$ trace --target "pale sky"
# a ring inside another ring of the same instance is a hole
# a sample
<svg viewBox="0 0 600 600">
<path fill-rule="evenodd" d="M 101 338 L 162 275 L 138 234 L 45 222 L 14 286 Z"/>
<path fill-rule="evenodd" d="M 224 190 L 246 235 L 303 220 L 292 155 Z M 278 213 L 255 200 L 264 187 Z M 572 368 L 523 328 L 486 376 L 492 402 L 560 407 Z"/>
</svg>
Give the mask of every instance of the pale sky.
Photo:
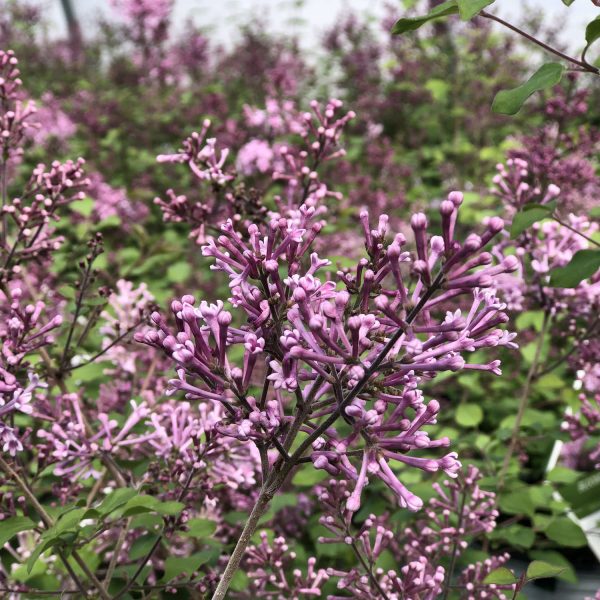
<svg viewBox="0 0 600 600">
<path fill-rule="evenodd" d="M 384 14 L 386 4 L 401 6 L 400 0 L 322 0 L 175 0 L 175 28 L 188 17 L 192 17 L 197 24 L 210 27 L 213 33 L 226 45 L 228 41 L 235 39 L 236 31 L 240 24 L 254 17 L 266 20 L 268 29 L 300 34 L 305 46 L 309 49 L 319 37 L 321 32 L 334 24 L 339 15 L 348 10 L 379 16 Z M 510 21 L 517 21 L 525 10 L 544 12 L 548 20 L 554 23 L 567 23 L 563 34 L 565 42 L 573 49 L 580 47 L 586 23 L 600 15 L 600 9 L 592 4 L 591 0 L 575 0 L 571 7 L 566 7 L 561 0 L 497 0 L 490 10 Z M 99 13 L 111 15 L 110 0 L 72 0 L 75 9 L 84 27 Z M 40 4 L 47 5 L 59 32 L 65 28 L 59 0 L 39 0 Z"/>
</svg>

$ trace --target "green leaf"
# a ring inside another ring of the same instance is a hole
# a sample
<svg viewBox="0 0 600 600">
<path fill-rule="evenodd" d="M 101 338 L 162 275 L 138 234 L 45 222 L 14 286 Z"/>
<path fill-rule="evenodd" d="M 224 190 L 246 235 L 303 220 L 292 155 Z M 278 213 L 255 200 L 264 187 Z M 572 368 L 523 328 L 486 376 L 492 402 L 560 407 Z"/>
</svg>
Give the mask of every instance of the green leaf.
<svg viewBox="0 0 600 600">
<path fill-rule="evenodd" d="M 146 534 L 136 539 L 135 539 L 131 546 L 129 554 L 129 558 L 132 560 L 137 560 L 147 555 L 150 550 L 154 545 L 159 536 L 155 534 Z"/>
<path fill-rule="evenodd" d="M 116 215 L 112 215 L 100 221 L 96 226 L 96 229 L 100 231 L 111 228 L 118 227 L 121 225 L 121 220 L 119 216 Z"/>
<path fill-rule="evenodd" d="M 0 549 L 15 535 L 20 532 L 28 530 L 34 529 L 36 525 L 32 520 L 26 517 L 21 517 L 17 516 L 1 521 L 0 522 Z"/>
<path fill-rule="evenodd" d="M 467 21 L 471 19 L 475 16 L 484 8 L 494 3 L 496 0 L 457 0 L 460 16 L 463 21 Z"/>
<path fill-rule="evenodd" d="M 119 508 L 125 504 L 132 498 L 138 494 L 136 490 L 128 488 L 120 488 L 115 490 L 105 497 L 101 504 L 97 508 L 97 509 L 101 515 L 106 516 L 118 508 Z"/>
<path fill-rule="evenodd" d="M 562 569 L 561 573 L 557 575 L 559 579 L 572 583 L 577 583 L 577 578 L 575 570 L 573 566 L 561 553 L 550 550 L 545 551 L 543 550 L 530 551 L 529 555 L 531 559 L 539 560 Z"/>
<path fill-rule="evenodd" d="M 510 543 L 511 545 L 523 548 L 531 548 L 535 540 L 535 532 L 530 528 L 518 524 L 514 524 L 507 527 L 498 528 L 489 535 L 491 539 L 497 539 L 504 540 Z"/>
<path fill-rule="evenodd" d="M 438 79 L 431 79 L 426 82 L 424 87 L 430 92 L 433 98 L 437 102 L 444 102 L 448 95 L 450 88 L 450 84 L 444 80 Z"/>
<path fill-rule="evenodd" d="M 75 211 L 85 217 L 89 217 L 92 213 L 94 209 L 95 205 L 94 200 L 88 197 L 86 197 L 81 200 L 70 203 L 70 207 Z"/>
<path fill-rule="evenodd" d="M 399 19 L 392 28 L 392 35 L 400 35 L 406 32 L 417 30 L 419 28 L 424 24 L 432 20 L 458 13 L 459 11 L 456 0 L 449 0 L 433 8 L 428 14 L 421 17 L 405 18 Z"/>
<path fill-rule="evenodd" d="M 535 507 L 533 502 L 527 489 L 524 490 L 502 494 L 499 499 L 499 506 L 505 513 L 516 515 L 526 515 L 532 517 L 535 512 Z"/>
<path fill-rule="evenodd" d="M 38 543 L 35 547 L 32 553 L 27 562 L 27 573 L 30 574 L 37 560 L 42 553 L 48 548 L 52 545 L 52 541 L 44 543 Z"/>
<path fill-rule="evenodd" d="M 561 466 L 556 466 L 548 473 L 547 477 L 548 481 L 556 483 L 569 484 L 573 483 L 579 479 L 581 475 L 580 473 L 572 469 Z"/>
<path fill-rule="evenodd" d="M 576 287 L 584 280 L 594 275 L 600 268 L 600 250 L 590 249 L 585 249 L 577 252 L 568 264 L 563 267 L 559 267 L 552 270 L 550 276 L 550 284 L 552 287 L 565 288 L 572 288 Z"/>
<path fill-rule="evenodd" d="M 511 227 L 511 239 L 515 239 L 528 228 L 535 223 L 551 216 L 556 205 L 554 202 L 545 205 L 533 204 L 528 204 L 523 207 L 523 210 L 514 215 Z"/>
<path fill-rule="evenodd" d="M 200 566 L 206 563 L 211 557 L 214 551 L 210 551 L 204 551 L 196 553 L 188 557 L 179 557 L 169 556 L 165 561 L 163 581 L 169 581 L 181 575 L 185 574 L 189 579 Z"/>
<path fill-rule="evenodd" d="M 508 568 L 504 567 L 499 567 L 488 574 L 483 581 L 484 585 L 485 584 L 508 585 L 516 583 L 518 579 Z"/>
<path fill-rule="evenodd" d="M 78 531 L 81 526 L 81 520 L 87 516 L 88 509 L 84 507 L 72 509 L 62 515 L 59 519 L 53 526 L 43 533 L 42 538 L 50 540 L 54 539 L 64 533 L 70 531 Z"/>
<path fill-rule="evenodd" d="M 132 497 L 123 507 L 123 511 L 122 516 L 129 516 L 149 512 L 155 512 L 162 515 L 169 516 L 173 516 L 179 514 L 183 509 L 185 505 L 183 503 L 174 501 L 162 502 L 156 498 L 146 495 Z"/>
<path fill-rule="evenodd" d="M 231 587 L 232 590 L 240 592 L 244 591 L 248 589 L 250 583 L 250 579 L 247 574 L 240 569 L 238 569 L 234 576 L 232 580 Z"/>
<path fill-rule="evenodd" d="M 600 38 L 600 16 L 587 24 L 586 28 L 585 37 L 588 47 Z"/>
<path fill-rule="evenodd" d="M 213 535 L 217 526 L 216 522 L 208 519 L 197 518 L 189 520 L 186 524 L 188 531 L 181 534 L 185 536 L 202 539 Z"/>
<path fill-rule="evenodd" d="M 292 484 L 301 487 L 311 487 L 320 482 L 328 476 L 326 472 L 324 471 L 313 468 L 309 464 L 308 468 L 302 468 L 296 472 L 292 480 Z"/>
<path fill-rule="evenodd" d="M 537 579 L 558 577 L 565 569 L 564 567 L 559 567 L 540 560 L 535 560 L 527 567 L 526 577 L 527 581 L 531 581 Z"/>
<path fill-rule="evenodd" d="M 184 261 L 180 261 L 173 264 L 167 270 L 167 278 L 170 282 L 175 283 L 181 283 L 187 280 L 191 273 L 191 267 L 189 263 Z"/>
<path fill-rule="evenodd" d="M 458 406 L 455 416 L 455 419 L 458 424 L 464 427 L 475 427 L 480 424 L 483 419 L 483 412 L 480 406 L 476 404 L 462 404 Z"/>
<path fill-rule="evenodd" d="M 575 0 L 562 0 L 563 4 L 565 4 L 567 6 L 571 6 Z"/>
<path fill-rule="evenodd" d="M 492 104 L 492 110 L 497 113 L 511 115 L 517 114 L 525 102 L 533 93 L 553 86 L 559 83 L 563 72 L 564 68 L 561 64 L 552 62 L 545 64 L 532 75 L 528 81 L 521 85 L 510 90 L 502 90 L 497 93 Z"/>
<path fill-rule="evenodd" d="M 567 517 L 559 517 L 552 521 L 545 531 L 546 536 L 551 540 L 562 546 L 571 547 L 582 547 L 587 545 L 587 540 L 581 528 Z"/>
</svg>

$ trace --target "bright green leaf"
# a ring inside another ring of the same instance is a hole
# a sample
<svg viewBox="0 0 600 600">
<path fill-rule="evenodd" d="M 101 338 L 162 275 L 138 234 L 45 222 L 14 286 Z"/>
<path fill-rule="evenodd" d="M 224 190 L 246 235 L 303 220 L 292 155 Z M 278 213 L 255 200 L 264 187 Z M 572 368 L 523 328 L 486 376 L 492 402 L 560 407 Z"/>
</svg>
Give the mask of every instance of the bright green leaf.
<svg viewBox="0 0 600 600">
<path fill-rule="evenodd" d="M 137 560 L 147 555 L 156 542 L 159 536 L 155 534 L 147 534 L 135 539 L 131 546 L 129 554 L 129 558 L 132 560 Z"/>
<path fill-rule="evenodd" d="M 499 567 L 488 574 L 483 581 L 484 585 L 485 584 L 508 585 L 516 583 L 518 580 L 516 576 L 506 567 Z"/>
<path fill-rule="evenodd" d="M 94 200 L 88 197 L 86 197 L 81 200 L 70 203 L 70 207 L 75 211 L 85 217 L 89 217 L 92 213 L 94 209 L 95 205 Z"/>
<path fill-rule="evenodd" d="M 310 467 L 308 468 L 302 468 L 295 473 L 291 484 L 303 487 L 311 487 L 320 482 L 325 478 L 328 477 L 327 473 Z"/>
<path fill-rule="evenodd" d="M 183 503 L 174 501 L 162 502 L 156 498 L 146 495 L 132 497 L 123 507 L 123 511 L 122 516 L 129 516 L 149 512 L 155 512 L 162 515 L 173 516 L 179 514 L 183 509 L 185 505 Z"/>
<path fill-rule="evenodd" d="M 463 21 L 467 21 L 471 19 L 475 16 L 484 8 L 494 3 L 496 0 L 457 0 L 459 11 L 460 16 Z"/>
<path fill-rule="evenodd" d="M 191 537 L 201 539 L 212 536 L 216 529 L 217 524 L 213 520 L 198 518 L 189 520 L 186 524 L 188 530 L 182 534 L 187 537 Z"/>
<path fill-rule="evenodd" d="M 563 546 L 572 547 L 582 547 L 587 544 L 587 540 L 583 532 L 580 527 L 567 517 L 559 517 L 552 521 L 545 531 L 546 536 L 551 540 Z"/>
<path fill-rule="evenodd" d="M 551 271 L 550 286 L 561 288 L 574 288 L 582 281 L 594 275 L 600 268 L 600 250 L 592 249 L 585 249 L 577 252 L 568 264 L 563 267 L 556 268 Z"/>
<path fill-rule="evenodd" d="M 419 28 L 424 24 L 432 20 L 446 16 L 458 13 L 458 8 L 456 0 L 449 0 L 433 8 L 428 14 L 421 17 L 405 18 L 400 19 L 397 21 L 392 29 L 392 34 L 396 35 L 400 35 L 406 32 L 413 31 Z"/>
<path fill-rule="evenodd" d="M 556 577 L 562 573 L 565 569 L 564 567 L 559 567 L 539 560 L 535 560 L 527 567 L 526 577 L 529 582 L 535 579 L 550 578 Z"/>
<path fill-rule="evenodd" d="M 577 578 L 575 570 L 572 564 L 559 552 L 550 550 L 536 550 L 530 552 L 529 555 L 531 559 L 539 560 L 562 569 L 561 573 L 556 576 L 560 579 L 572 583 L 577 583 Z"/>
<path fill-rule="evenodd" d="M 480 406 L 476 404 L 460 404 L 456 410 L 455 419 L 458 424 L 464 427 L 475 427 L 480 424 L 483 419 L 483 412 Z"/>
<path fill-rule="evenodd" d="M 231 587 L 234 591 L 240 592 L 248 589 L 250 582 L 248 575 L 241 570 L 239 568 L 232 580 Z"/>
<path fill-rule="evenodd" d="M 433 98 L 437 102 L 444 102 L 447 98 L 450 87 L 449 83 L 443 80 L 439 79 L 431 79 L 426 82 L 424 87 L 430 92 Z"/>
<path fill-rule="evenodd" d="M 188 557 L 181 557 L 169 556 L 165 561 L 163 581 L 169 581 L 181 575 L 186 575 L 189 579 L 200 566 L 206 563 L 211 557 L 214 551 L 209 550 L 196 553 Z"/>
<path fill-rule="evenodd" d="M 187 280 L 191 273 L 191 267 L 189 263 L 184 261 L 180 261 L 173 264 L 167 269 L 167 278 L 170 282 L 175 283 L 181 283 Z"/>
<path fill-rule="evenodd" d="M 52 542 L 48 542 L 44 543 L 38 543 L 35 547 L 32 553 L 27 562 L 27 573 L 30 574 L 37 560 L 42 553 L 48 548 L 52 545 Z"/>
<path fill-rule="evenodd" d="M 105 497 L 101 504 L 96 509 L 104 516 L 108 515 L 115 510 L 128 502 L 132 498 L 138 494 L 136 490 L 128 488 L 120 488 L 115 490 Z"/>
<path fill-rule="evenodd" d="M 503 494 L 499 498 L 499 506 L 505 513 L 516 515 L 526 515 L 532 517 L 535 512 L 535 507 L 527 489 Z"/>
<path fill-rule="evenodd" d="M 35 528 L 35 523 L 30 519 L 26 517 L 21 517 L 17 516 L 1 521 L 0 522 L 0 549 L 15 535 L 20 532 Z"/>
<path fill-rule="evenodd" d="M 569 484 L 573 483 L 579 479 L 581 475 L 580 473 L 574 470 L 561 466 L 556 466 L 548 473 L 547 477 L 548 481 L 565 484 Z"/>
<path fill-rule="evenodd" d="M 521 85 L 510 90 L 503 90 L 497 93 L 492 104 L 492 110 L 497 113 L 512 115 L 516 114 L 531 95 L 537 91 L 549 88 L 559 83 L 563 72 L 564 68 L 561 64 L 552 62 L 545 64 L 532 75 L 528 81 Z"/>
<path fill-rule="evenodd" d="M 555 206 L 555 203 L 545 205 L 529 204 L 524 207 L 523 210 L 514 215 L 511 227 L 511 239 L 514 239 L 535 223 L 551 216 Z"/>
<path fill-rule="evenodd" d="M 510 543 L 511 545 L 524 548 L 531 548 L 535 540 L 535 532 L 530 528 L 518 524 L 514 524 L 507 527 L 498 528 L 490 534 L 490 538 L 504 540 Z"/>
</svg>

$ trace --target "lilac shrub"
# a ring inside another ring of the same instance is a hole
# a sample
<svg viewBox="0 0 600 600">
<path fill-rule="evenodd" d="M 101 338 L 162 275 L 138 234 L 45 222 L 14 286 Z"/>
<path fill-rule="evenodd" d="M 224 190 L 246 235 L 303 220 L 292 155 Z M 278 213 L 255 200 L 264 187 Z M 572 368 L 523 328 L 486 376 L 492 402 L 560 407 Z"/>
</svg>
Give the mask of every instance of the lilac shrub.
<svg viewBox="0 0 600 600">
<path fill-rule="evenodd" d="M 394 139 L 420 151 L 422 142 L 394 114 L 397 98 L 427 98 L 440 93 L 439 85 L 389 88 L 382 70 L 366 86 L 356 85 L 358 116 L 338 99 L 305 104 L 299 92 L 310 76 L 294 45 L 271 44 L 249 31 L 237 52 L 211 57 L 206 39 L 194 28 L 181 44 L 169 38 L 172 0 L 114 0 L 127 25 L 122 31 L 126 56 L 111 64 L 111 76 L 161 98 L 178 98 L 191 90 L 190 77 L 207 85 L 193 110 L 166 124 L 171 130 L 192 121 L 201 125 L 176 148 L 161 138 L 137 138 L 135 183 L 107 176 L 106 166 L 128 158 L 116 102 L 109 93 L 102 110 L 91 110 L 97 95 L 81 90 L 66 108 L 50 93 L 37 114 L 22 87 L 14 53 L 0 53 L 0 190 L 2 197 L 0 296 L 0 445 L 0 494 L 2 498 L 0 584 L 11 595 L 35 593 L 39 571 L 55 592 L 106 599 L 187 593 L 200 597 L 404 600 L 514 598 L 526 581 L 508 572 L 507 535 L 530 517 L 537 535 L 565 506 L 545 496 L 550 487 L 538 485 L 512 519 L 505 518 L 519 489 L 513 463 L 532 459 L 521 429 L 533 385 L 556 367 L 568 368 L 581 398 L 566 415 L 562 435 L 571 439 L 579 461 L 598 466 L 598 348 L 595 338 L 600 280 L 596 272 L 570 286 L 555 286 L 555 278 L 581 253 L 596 247 L 597 226 L 585 211 L 598 186 L 593 166 L 598 137 L 591 131 L 551 127 L 525 138 L 498 169 L 492 193 L 503 202 L 503 217 L 488 216 L 474 229 L 469 196 L 454 190 L 433 202 L 434 210 L 416 211 L 397 181 L 416 173 L 398 160 Z M 505 425 L 489 433 L 497 412 L 482 405 L 477 438 L 450 425 L 473 379 L 501 396 L 512 378 L 502 376 L 501 359 L 514 366 L 516 354 L 531 362 L 511 433 Z M 418 84 L 424 75 L 404 42 L 383 47 L 351 20 L 339 35 L 329 34 L 326 45 L 344 54 L 343 77 L 367 70 L 386 56 L 396 57 L 390 72 Z M 181 230 L 190 234 L 185 259 L 157 275 L 169 281 L 169 302 L 143 278 L 149 237 L 182 241 Z M 88 145 L 95 162 L 91 170 L 82 159 L 37 164 L 26 174 L 35 151 L 63 153 L 80 128 L 100 133 Z M 586 95 L 572 90 L 548 103 L 546 113 L 560 122 L 581 118 Z M 518 341 L 535 343 L 533 361 L 528 344 L 520 356 L 511 318 L 538 312 L 543 321 Z M 158 154 L 155 169 L 178 182 L 154 200 L 156 221 L 146 204 L 155 194 L 146 166 Z M 490 28 L 464 25 L 465 44 L 486 49 Z M 508 447 L 502 466 L 485 449 L 485 437 Z M 545 218 L 516 232 L 532 204 Z M 211 69 L 224 70 L 223 92 L 209 87 Z M 251 81 L 242 102 L 232 91 L 247 74 Z M 542 495 L 553 516 L 527 508 Z M 132 263 L 120 274 L 114 246 Z M 442 388 L 463 383 L 460 399 Z M 478 112 L 460 121 L 474 131 Z M 543 365 L 548 338 L 554 343 Z"/>
</svg>

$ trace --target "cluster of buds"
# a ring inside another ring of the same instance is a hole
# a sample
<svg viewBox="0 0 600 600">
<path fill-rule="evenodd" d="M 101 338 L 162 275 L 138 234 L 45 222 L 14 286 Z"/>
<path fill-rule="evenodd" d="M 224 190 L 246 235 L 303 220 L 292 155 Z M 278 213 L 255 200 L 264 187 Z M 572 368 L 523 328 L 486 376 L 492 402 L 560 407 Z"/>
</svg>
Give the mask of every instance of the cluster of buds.
<svg viewBox="0 0 600 600">
<path fill-rule="evenodd" d="M 133 374 L 136 370 L 136 352 L 118 343 L 130 332 L 138 328 L 147 318 L 154 303 L 154 298 L 147 288 L 146 283 L 142 283 L 136 288 L 132 282 L 121 279 L 116 282 L 116 291 L 112 292 L 108 298 L 108 306 L 109 310 L 105 310 L 101 313 L 104 323 L 99 330 L 104 337 L 102 343 L 105 359 L 109 360 L 122 371 Z"/>
<path fill-rule="evenodd" d="M 24 104 L 20 98 L 23 96 L 21 89 L 22 83 L 18 66 L 18 60 L 12 50 L 4 51 L 0 50 L 0 164 L 6 163 L 11 157 L 20 155 L 22 151 L 20 145 L 28 128 L 33 127 L 27 120 L 35 111 L 35 106 L 31 103 Z"/>
<path fill-rule="evenodd" d="M 322 596 L 322 586 L 330 578 L 324 569 L 315 569 L 316 558 L 312 557 L 308 558 L 306 573 L 297 568 L 293 569 L 290 577 L 289 568 L 296 558 L 295 552 L 291 551 L 284 537 L 276 537 L 270 545 L 266 532 L 261 532 L 260 536 L 261 540 L 259 544 L 248 548 L 246 561 L 248 573 L 251 580 L 253 597 L 298 600 L 306 598 L 318 598 Z"/>
<path fill-rule="evenodd" d="M 394 541 L 395 537 L 387 518 L 379 518 L 371 514 L 356 531 L 352 525 L 353 512 L 346 508 L 351 497 L 347 481 L 339 481 L 331 479 L 325 487 L 316 487 L 316 494 L 323 514 L 318 521 L 331 533 L 328 537 L 320 536 L 318 544 L 341 543 L 350 546 L 359 560 L 358 565 L 346 571 L 339 568 L 328 568 L 326 572 L 328 576 L 337 580 L 337 588 L 346 595 L 341 596 L 333 595 L 327 597 L 333 600 L 340 600 L 347 597 L 359 599 L 378 600 L 384 597 L 391 599 L 408 598 L 423 599 L 434 598 L 441 590 L 445 575 L 444 568 L 436 565 L 424 558 L 410 555 L 407 562 Z M 399 570 L 386 570 L 376 565 L 384 552 L 393 552 Z"/>
<path fill-rule="evenodd" d="M 283 118 L 278 104 L 268 103 L 264 115 L 260 110 L 248 118 L 256 124 L 280 134 L 300 136 L 301 144 L 297 145 L 280 142 L 275 143 L 261 139 L 253 139 L 240 149 L 236 165 L 243 174 L 264 174 L 267 179 L 284 187 L 283 193 L 274 197 L 279 212 L 270 214 L 272 218 L 283 215 L 291 220 L 299 220 L 298 209 L 302 204 L 313 206 L 326 197 L 340 199 L 341 195 L 330 190 L 319 180 L 318 169 L 322 164 L 346 154 L 339 143 L 343 129 L 354 116 L 352 111 L 341 114 L 342 102 L 333 98 L 322 108 L 315 100 L 311 104 L 312 112 L 301 113 L 288 105 L 284 113 L 295 118 Z M 208 233 L 217 229 L 217 225 L 229 216 L 234 224 L 241 223 L 244 216 L 251 221 L 265 221 L 265 212 L 255 198 L 245 195 L 243 205 L 238 201 L 239 191 L 231 186 L 235 176 L 224 168 L 229 150 L 216 151 L 217 143 L 214 138 L 205 139 L 211 121 L 205 120 L 201 131 L 188 137 L 178 153 L 162 154 L 157 157 L 158 162 L 182 163 L 187 164 L 197 180 L 210 184 L 210 193 L 201 201 L 194 201 L 169 189 L 166 199 L 156 198 L 154 202 L 162 209 L 164 221 L 185 222 L 192 228 L 190 235 L 198 244 L 206 242 Z M 278 124 L 266 125 L 274 119 Z"/>
<path fill-rule="evenodd" d="M 13 369 L 21 363 L 27 354 L 31 353 L 40 348 L 53 342 L 54 338 L 51 332 L 62 324 L 62 318 L 59 314 L 49 317 L 45 313 L 46 306 L 44 302 L 23 303 L 23 292 L 21 287 L 14 286 L 9 292 L 10 298 L 0 291 L 0 297 L 8 309 L 0 322 L 0 339 L 2 343 L 2 354 L 3 362 L 9 369 Z"/>
<path fill-rule="evenodd" d="M 55 236 L 49 225 L 52 221 L 58 221 L 60 217 L 57 211 L 66 204 L 85 198 L 84 190 L 89 183 L 84 175 L 83 166 L 85 161 L 81 158 L 74 162 L 69 160 L 63 163 L 54 161 L 49 168 L 43 164 L 37 165 L 20 197 L 14 198 L 2 208 L 3 215 L 13 223 L 15 231 L 9 237 L 10 249 L 2 270 L 4 277 L 9 278 L 19 271 L 18 263 L 48 255 L 59 248 L 63 241 L 62 236 Z"/>
<path fill-rule="evenodd" d="M 493 179 L 494 186 L 490 191 L 503 201 L 508 210 L 513 214 L 521 209 L 529 203 L 546 204 L 560 196 L 560 188 L 551 182 L 544 190 L 538 185 L 531 183 L 528 161 L 518 158 L 509 158 L 505 164 L 496 165 L 497 173 Z"/>
<path fill-rule="evenodd" d="M 458 584 L 464 591 L 464 600 L 507 600 L 514 597 L 515 589 L 515 584 L 483 584 L 485 578 L 492 572 L 504 566 L 510 558 L 510 554 L 504 553 L 470 565 L 463 570 L 459 579 Z"/>
<path fill-rule="evenodd" d="M 201 181 L 207 181 L 218 187 L 222 187 L 229 181 L 233 179 L 233 175 L 226 173 L 223 168 L 229 153 L 227 148 L 221 150 L 219 155 L 216 147 L 217 143 L 216 138 L 205 138 L 211 124 L 210 120 L 206 119 L 200 132 L 194 132 L 183 141 L 181 149 L 176 153 L 158 155 L 157 159 L 158 163 L 180 163 L 187 164 L 194 175 Z"/>
<path fill-rule="evenodd" d="M 185 194 L 177 195 L 172 189 L 168 189 L 166 193 L 167 199 L 165 200 L 158 197 L 154 198 L 154 203 L 161 208 L 164 222 L 183 223 L 188 224 L 191 228 L 189 236 L 198 244 L 206 242 L 206 224 L 208 219 L 212 212 L 210 205 L 204 202 L 191 200 Z"/>
<path fill-rule="evenodd" d="M 302 118 L 302 114 L 296 107 L 293 101 L 289 100 L 285 100 L 281 101 L 275 98 L 267 98 L 265 102 L 265 108 L 259 108 L 246 105 L 244 107 L 244 115 L 247 126 L 251 128 L 256 129 L 263 135 L 268 138 L 272 138 L 284 134 L 302 135 L 305 131 L 306 127 L 306 120 Z"/>
<path fill-rule="evenodd" d="M 104 413 L 97 413 L 95 421 L 95 429 L 88 421 L 80 397 L 73 393 L 64 395 L 56 401 L 52 426 L 47 430 L 38 430 L 40 456 L 55 464 L 54 475 L 68 477 L 72 480 L 83 479 L 90 477 L 99 478 L 101 474 L 94 465 L 94 461 L 103 455 L 116 453 L 124 449 L 128 451 L 128 456 L 137 457 L 144 455 L 138 445 L 141 440 L 132 430 L 150 414 L 150 410 L 145 403 L 136 404 L 132 399 L 130 413 L 122 425 L 115 419 Z"/>
<path fill-rule="evenodd" d="M 11 419 L 16 412 L 27 414 L 32 414 L 33 410 L 32 401 L 33 394 L 36 388 L 46 387 L 35 374 L 29 372 L 29 382 L 25 387 L 21 387 L 14 376 L 4 369 L 0 367 L 0 445 L 3 451 L 13 456 L 24 449 L 20 439 L 16 428 L 5 421 L 5 419 Z"/>
<path fill-rule="evenodd" d="M 461 553 L 468 547 L 470 540 L 494 530 L 496 526 L 496 520 L 499 514 L 496 508 L 495 494 L 481 489 L 477 482 L 482 476 L 477 468 L 470 466 L 465 474 L 452 481 L 446 481 L 441 485 L 435 482 L 433 486 L 438 495 L 429 500 L 424 519 L 418 521 L 415 527 L 406 528 L 404 532 L 405 539 L 404 550 L 407 555 L 425 556 L 434 561 L 449 555 L 454 551 Z"/>
<path fill-rule="evenodd" d="M 411 218 L 417 256 L 408 251 L 406 236 L 388 234 L 388 218 L 383 214 L 376 229 L 371 229 L 367 212 L 361 213 L 367 254 L 354 269 L 337 273 L 342 289 L 325 272 L 331 263 L 310 250 L 322 227 L 322 196 L 307 172 L 308 189 L 301 204 L 288 210 L 288 218 L 274 215 L 267 226 L 249 225 L 246 237 L 236 231 L 230 219 L 220 227 L 221 235 L 204 245 L 203 254 L 215 259 L 214 269 L 226 273 L 230 279 L 231 303 L 244 317 L 226 311 L 222 302 L 197 306 L 190 294 L 171 304 L 176 330 L 157 312 L 151 316 L 158 329 L 138 336 L 138 340 L 163 350 L 176 362 L 178 377 L 170 384 L 189 398 L 221 403 L 230 415 L 222 430 L 240 438 L 285 446 L 285 431 L 301 409 L 307 417 L 301 427 L 312 437 L 312 464 L 356 483 L 347 508 L 358 510 L 362 490 L 372 476 L 383 480 L 404 507 L 418 511 L 422 501 L 403 486 L 388 463 L 393 460 L 431 472 L 442 470 L 454 478 L 460 466 L 455 452 L 439 458 L 414 456 L 411 452 L 448 446 L 449 439 L 431 440 L 423 427 L 435 423 L 440 406 L 435 399 L 426 404 L 418 385 L 443 371 L 480 370 L 500 375 L 499 360 L 484 364 L 468 364 L 463 355 L 488 347 L 514 346 L 513 336 L 500 328 L 508 319 L 491 287 L 496 276 L 515 270 L 518 260 L 510 255 L 496 265 L 483 247 L 504 228 L 502 219 L 490 219 L 482 235 L 470 234 L 462 244 L 454 236 L 462 194 L 454 192 L 441 204 L 442 236 L 427 237 L 427 216 L 418 213 Z M 260 401 L 250 390 L 267 363 Z M 340 416 L 349 426 L 350 432 L 342 436 L 334 424 Z M 464 315 L 455 302 L 463 295 L 472 298 Z M 243 346 L 243 358 L 236 364 L 231 357 L 234 346 Z M 315 151 L 330 151 L 327 139 L 337 140 L 337 128 Z M 353 461 L 358 454 L 363 461 L 357 469 Z"/>
</svg>

